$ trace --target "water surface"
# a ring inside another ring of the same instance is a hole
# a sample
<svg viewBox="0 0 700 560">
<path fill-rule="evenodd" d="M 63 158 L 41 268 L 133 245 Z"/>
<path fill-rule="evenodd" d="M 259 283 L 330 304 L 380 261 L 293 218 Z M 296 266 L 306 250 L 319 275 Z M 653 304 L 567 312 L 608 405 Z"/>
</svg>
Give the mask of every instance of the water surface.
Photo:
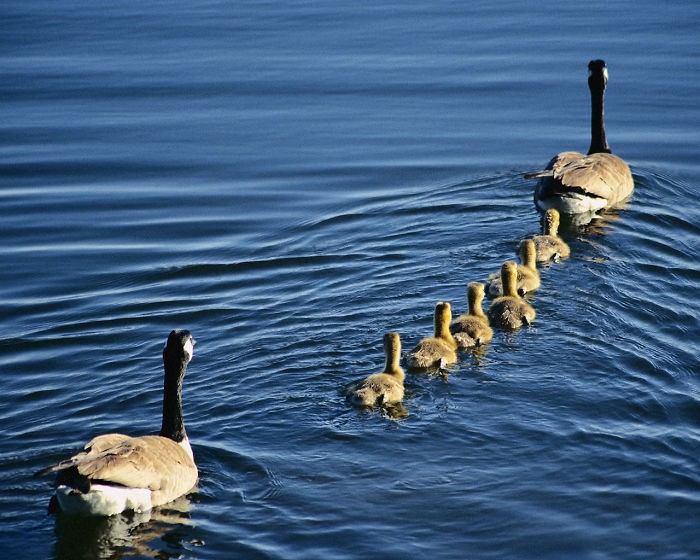
<svg viewBox="0 0 700 560">
<path fill-rule="evenodd" d="M 284 6 L 262 2 L 145 5 L 10 1 L 1 13 L 0 228 L 1 371 L 2 549 L 15 558 L 171 557 L 188 558 L 692 558 L 700 554 L 698 285 L 700 233 L 698 141 L 700 78 L 695 24 L 700 11 L 693 3 L 541 3 L 523 10 L 520 4 L 292 3 Z M 464 354 L 449 375 L 408 377 L 404 417 L 347 407 L 341 392 L 346 383 L 382 368 L 382 334 L 397 330 L 406 350 L 431 331 L 434 303 L 449 300 L 457 313 L 465 308 L 466 283 L 484 278 L 513 256 L 517 241 L 540 231 L 530 183 L 521 177 L 562 149 L 587 149 L 589 117 L 586 65 L 591 58 L 605 58 L 611 71 L 605 111 L 611 147 L 632 166 L 637 191 L 624 208 L 563 231 L 573 258 L 542 269 L 542 288 L 530 298 L 539 316 L 534 326 L 510 335 L 499 332 L 483 353 Z M 152 433 L 160 424 L 161 351 L 169 330 L 189 327 L 198 341 L 184 389 L 186 423 L 200 470 L 200 485 L 191 495 L 152 513 L 86 521 L 45 515 L 52 481 L 32 477 L 33 471 L 65 457 L 101 432 Z"/>
</svg>

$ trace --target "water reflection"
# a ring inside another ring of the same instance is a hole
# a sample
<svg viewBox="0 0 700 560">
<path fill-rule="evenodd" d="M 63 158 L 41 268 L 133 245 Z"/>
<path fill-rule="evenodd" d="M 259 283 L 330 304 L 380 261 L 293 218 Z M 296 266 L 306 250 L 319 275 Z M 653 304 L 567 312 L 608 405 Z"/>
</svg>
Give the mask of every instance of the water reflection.
<svg viewBox="0 0 700 560">
<path fill-rule="evenodd" d="M 193 506 L 188 498 L 182 497 L 164 506 L 142 513 L 129 512 L 107 517 L 90 517 L 70 516 L 60 513 L 56 515 L 55 536 L 56 534 L 55 558 L 59 560 L 100 559 L 116 559 L 136 555 L 153 558 L 176 558 L 182 556 L 182 542 L 188 538 L 182 527 L 190 525 L 190 512 Z M 193 545 L 202 544 L 193 541 Z"/>
<path fill-rule="evenodd" d="M 570 234 L 575 233 L 587 235 L 605 235 L 611 224 L 619 220 L 619 211 L 624 210 L 628 207 L 628 202 L 622 202 L 613 209 L 607 209 L 595 212 L 588 212 L 577 214 L 562 214 L 559 229 L 560 234 L 563 232 Z"/>
<path fill-rule="evenodd" d="M 487 357 L 489 346 L 489 344 L 485 344 L 476 346 L 465 351 L 464 353 L 469 355 L 473 358 L 472 365 L 478 369 L 482 368 L 486 364 L 488 363 Z"/>
<path fill-rule="evenodd" d="M 409 412 L 406 408 L 402 402 L 391 404 L 382 408 L 382 412 L 383 416 L 389 419 L 395 420 L 399 420 L 405 418 L 409 416 Z"/>
</svg>

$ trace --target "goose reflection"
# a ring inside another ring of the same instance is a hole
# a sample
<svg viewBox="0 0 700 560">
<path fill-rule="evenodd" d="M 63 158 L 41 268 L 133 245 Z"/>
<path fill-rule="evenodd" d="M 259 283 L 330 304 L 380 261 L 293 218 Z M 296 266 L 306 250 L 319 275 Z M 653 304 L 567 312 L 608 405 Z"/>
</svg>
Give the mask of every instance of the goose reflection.
<svg viewBox="0 0 700 560">
<path fill-rule="evenodd" d="M 609 232 L 611 224 L 619 220 L 619 212 L 625 210 L 630 205 L 625 201 L 617 204 L 615 208 L 594 212 L 589 212 L 577 214 L 560 214 L 559 233 L 572 234 L 599 235 L 603 235 Z"/>
<path fill-rule="evenodd" d="M 188 531 L 182 528 L 191 526 L 190 515 L 193 506 L 188 498 L 181 497 L 163 506 L 141 513 L 128 512 L 104 517 L 71 516 L 59 512 L 56 516 L 55 534 L 56 540 L 54 557 L 58 560 L 72 560 L 86 558 L 113 559 L 136 555 L 140 557 L 165 559 L 182 557 L 183 549 L 183 541 L 187 540 L 193 547 L 202 544 L 195 539 L 188 539 Z"/>
</svg>

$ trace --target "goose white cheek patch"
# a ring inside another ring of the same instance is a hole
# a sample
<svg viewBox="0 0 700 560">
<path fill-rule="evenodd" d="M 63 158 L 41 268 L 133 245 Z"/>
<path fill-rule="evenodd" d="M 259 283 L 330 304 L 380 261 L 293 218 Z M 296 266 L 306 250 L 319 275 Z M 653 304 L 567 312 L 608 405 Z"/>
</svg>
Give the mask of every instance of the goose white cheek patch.
<svg viewBox="0 0 700 560">
<path fill-rule="evenodd" d="M 185 343 L 184 348 L 184 350 L 189 354 L 190 358 L 190 360 L 193 358 L 194 354 L 194 342 L 192 338 L 191 338 Z"/>
<path fill-rule="evenodd" d="M 609 79 L 609 75 L 607 67 L 604 67 L 603 69 L 603 73 L 604 79 L 607 81 Z M 588 76 L 590 77 L 594 74 L 593 73 L 590 69 L 588 72 Z"/>
</svg>

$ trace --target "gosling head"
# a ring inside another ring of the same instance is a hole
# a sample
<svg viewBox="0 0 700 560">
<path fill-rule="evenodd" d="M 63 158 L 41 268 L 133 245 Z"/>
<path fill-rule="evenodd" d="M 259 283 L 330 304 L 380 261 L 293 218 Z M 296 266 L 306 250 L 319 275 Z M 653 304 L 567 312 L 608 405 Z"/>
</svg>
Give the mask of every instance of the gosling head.
<svg viewBox="0 0 700 560">
<path fill-rule="evenodd" d="M 383 338 L 383 342 L 386 361 L 384 372 L 394 375 L 401 379 L 404 377 L 404 372 L 400 365 L 401 351 L 401 341 L 398 333 L 394 332 L 387 332 Z"/>
<path fill-rule="evenodd" d="M 400 355 L 401 351 L 401 343 L 399 334 L 395 332 L 387 332 L 383 338 L 383 342 L 385 353 L 387 357 Z"/>
<path fill-rule="evenodd" d="M 467 287 L 467 299 L 471 310 L 471 306 L 480 306 L 485 296 L 485 287 L 483 283 L 479 282 L 470 282 Z"/>
<path fill-rule="evenodd" d="M 446 302 L 438 302 L 436 305 L 435 314 L 436 322 L 439 318 L 441 324 L 442 323 L 451 321 L 451 307 L 450 303 Z"/>
<path fill-rule="evenodd" d="M 544 218 L 544 231 L 545 235 L 557 236 L 560 223 L 560 216 L 558 210 L 551 208 L 546 211 Z"/>
<path fill-rule="evenodd" d="M 536 269 L 536 247 L 534 241 L 531 239 L 525 239 L 520 243 L 519 248 L 519 257 L 523 266 L 532 269 Z"/>
<path fill-rule="evenodd" d="M 452 338 L 449 328 L 452 318 L 451 307 L 449 303 L 445 302 L 438 302 L 435 309 L 434 320 L 434 337 L 451 340 Z"/>
<path fill-rule="evenodd" d="M 517 286 L 517 264 L 512 261 L 505 261 L 501 268 L 501 277 L 503 289 L 503 296 L 518 297 Z"/>
</svg>

